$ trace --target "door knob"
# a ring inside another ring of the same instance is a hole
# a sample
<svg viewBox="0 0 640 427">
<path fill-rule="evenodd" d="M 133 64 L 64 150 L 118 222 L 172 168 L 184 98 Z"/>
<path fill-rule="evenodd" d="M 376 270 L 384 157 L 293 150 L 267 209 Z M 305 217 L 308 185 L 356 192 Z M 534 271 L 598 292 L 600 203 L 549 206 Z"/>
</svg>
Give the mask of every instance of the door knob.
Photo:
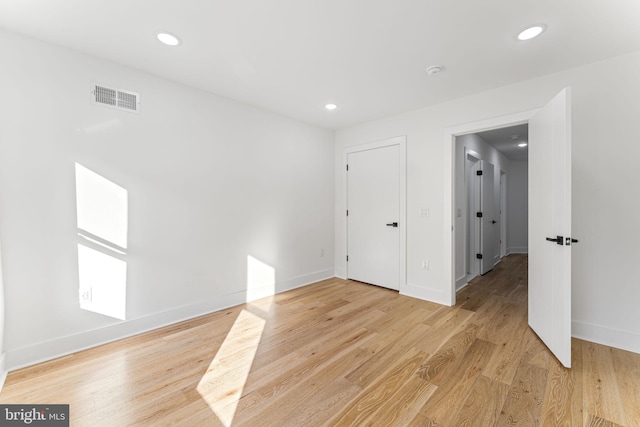
<svg viewBox="0 0 640 427">
<path fill-rule="evenodd" d="M 549 241 L 554 242 L 559 245 L 564 245 L 564 240 L 563 236 L 558 236 L 555 238 L 546 237 L 546 240 Z"/>
<path fill-rule="evenodd" d="M 387 226 L 396 228 L 397 226 L 398 228 L 398 222 L 392 222 L 394 223 L 389 223 L 385 225 Z"/>
<path fill-rule="evenodd" d="M 492 224 L 496 224 L 497 222 L 498 221 L 492 220 Z"/>
</svg>

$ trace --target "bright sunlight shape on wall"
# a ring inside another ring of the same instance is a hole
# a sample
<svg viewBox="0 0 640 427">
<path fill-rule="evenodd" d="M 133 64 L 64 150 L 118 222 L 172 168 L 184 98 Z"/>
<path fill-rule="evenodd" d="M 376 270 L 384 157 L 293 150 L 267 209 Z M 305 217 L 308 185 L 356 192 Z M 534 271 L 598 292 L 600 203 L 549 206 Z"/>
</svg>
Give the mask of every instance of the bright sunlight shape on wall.
<svg viewBox="0 0 640 427">
<path fill-rule="evenodd" d="M 106 241 L 126 249 L 127 245 L 128 219 L 128 197 L 127 190 L 96 173 L 76 163 L 76 188 L 77 210 L 77 225 L 79 229 L 84 230 Z"/>
<path fill-rule="evenodd" d="M 126 278 L 127 274 L 126 251 L 128 240 L 128 194 L 127 190 L 76 162 L 75 166 L 76 180 L 76 204 L 78 243 L 79 304 L 82 309 L 124 320 L 126 316 Z"/>
<path fill-rule="evenodd" d="M 247 287 L 246 302 L 253 301 L 265 297 L 275 295 L 275 269 L 269 265 L 249 255 L 247 257 Z"/>
<path fill-rule="evenodd" d="M 80 244 L 78 248 L 79 274 L 80 288 L 89 294 L 81 295 L 81 307 L 87 310 L 124 320 L 126 307 L 126 262 Z"/>
</svg>

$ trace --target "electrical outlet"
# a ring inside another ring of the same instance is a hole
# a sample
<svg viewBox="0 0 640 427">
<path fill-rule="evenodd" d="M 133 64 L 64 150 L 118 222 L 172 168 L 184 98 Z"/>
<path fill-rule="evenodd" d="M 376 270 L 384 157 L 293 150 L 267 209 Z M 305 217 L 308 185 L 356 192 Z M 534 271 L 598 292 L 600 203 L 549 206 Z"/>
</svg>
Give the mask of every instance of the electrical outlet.
<svg viewBox="0 0 640 427">
<path fill-rule="evenodd" d="M 428 260 L 424 260 L 422 263 L 422 269 L 427 270 L 429 270 L 429 262 Z"/>
<path fill-rule="evenodd" d="M 80 303 L 87 303 L 91 302 L 91 290 L 89 289 L 81 289 L 80 292 Z"/>
<path fill-rule="evenodd" d="M 324 257 L 325 256 L 325 252 L 324 248 L 321 248 L 320 251 L 320 257 Z"/>
</svg>

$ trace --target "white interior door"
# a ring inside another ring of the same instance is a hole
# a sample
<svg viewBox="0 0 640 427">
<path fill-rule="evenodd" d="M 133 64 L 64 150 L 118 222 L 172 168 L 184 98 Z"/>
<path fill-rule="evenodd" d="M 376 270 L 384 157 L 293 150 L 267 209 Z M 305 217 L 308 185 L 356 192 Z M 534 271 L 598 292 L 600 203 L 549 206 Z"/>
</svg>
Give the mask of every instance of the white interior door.
<svg viewBox="0 0 640 427">
<path fill-rule="evenodd" d="M 347 248 L 348 252 L 347 272 L 348 278 L 397 290 L 399 289 L 400 275 L 400 228 L 405 226 L 400 220 L 400 148 L 397 144 L 378 148 L 348 153 L 347 192 Z"/>
<path fill-rule="evenodd" d="M 571 363 L 571 151 L 570 90 L 566 87 L 544 107 L 531 118 L 529 124 L 529 250 L 528 313 L 530 326 L 565 367 L 570 367 Z"/>
<path fill-rule="evenodd" d="M 479 219 L 480 223 L 480 233 L 481 237 L 482 257 L 480 260 L 480 275 L 485 274 L 493 268 L 495 247 L 494 241 L 495 234 L 494 230 L 496 221 L 495 220 L 494 180 L 494 165 L 486 161 L 481 161 L 481 167 L 482 171 L 481 180 L 481 211 L 482 215 Z"/>
</svg>

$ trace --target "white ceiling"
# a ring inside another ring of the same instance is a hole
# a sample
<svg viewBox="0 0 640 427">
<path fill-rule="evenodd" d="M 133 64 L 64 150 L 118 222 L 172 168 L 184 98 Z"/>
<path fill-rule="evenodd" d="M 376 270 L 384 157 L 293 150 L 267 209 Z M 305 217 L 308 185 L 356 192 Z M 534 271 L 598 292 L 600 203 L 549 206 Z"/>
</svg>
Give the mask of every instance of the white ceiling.
<svg viewBox="0 0 640 427">
<path fill-rule="evenodd" d="M 224 0 L 0 0 L 0 27 L 98 56 L 192 86 L 324 127 L 335 129 L 433 104 L 640 49 L 640 0 Z M 548 28 L 539 38 L 525 42 L 516 41 L 515 35 L 521 28 L 543 22 Z M 156 41 L 155 34 L 161 30 L 173 32 L 183 40 L 181 47 L 169 48 Z M 442 64 L 446 71 L 436 76 L 427 76 L 424 70 L 434 64 Z M 323 104 L 336 102 L 340 107 L 332 112 L 324 111 Z"/>
<path fill-rule="evenodd" d="M 482 139 L 491 145 L 511 160 L 528 160 L 528 147 L 518 147 L 518 143 L 528 143 L 528 123 L 519 125 L 491 130 L 477 133 Z"/>
</svg>

